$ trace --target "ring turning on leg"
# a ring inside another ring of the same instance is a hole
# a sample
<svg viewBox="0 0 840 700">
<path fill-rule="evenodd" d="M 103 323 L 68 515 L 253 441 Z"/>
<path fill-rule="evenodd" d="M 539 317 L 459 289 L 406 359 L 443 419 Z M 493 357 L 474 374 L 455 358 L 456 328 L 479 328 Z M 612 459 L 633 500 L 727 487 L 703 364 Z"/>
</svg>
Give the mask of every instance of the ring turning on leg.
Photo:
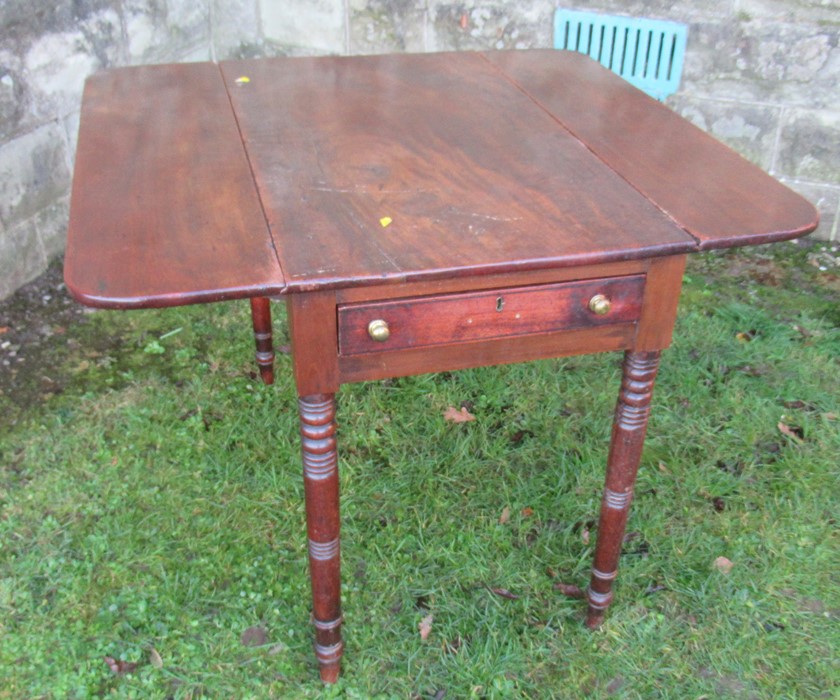
<svg viewBox="0 0 840 700">
<path fill-rule="evenodd" d="M 660 351 L 632 352 L 625 353 L 622 383 L 614 419 L 604 494 L 601 506 L 597 542 L 590 584 L 587 591 L 588 609 L 586 624 L 591 628 L 599 627 L 613 598 L 612 583 L 617 575 L 618 562 L 648 421 L 652 393 L 660 356 Z"/>
<path fill-rule="evenodd" d="M 304 472 L 310 572 L 313 600 L 313 621 L 315 629 L 315 651 L 323 682 L 337 682 L 343 648 L 341 635 L 339 511 L 335 413 L 334 394 L 317 394 L 299 398 L 302 452 Z"/>
<path fill-rule="evenodd" d="M 256 359 L 262 380 L 267 386 L 274 383 L 274 352 L 273 347 L 270 302 L 266 297 L 256 297 L 250 299 L 254 335 L 256 347 Z"/>
</svg>

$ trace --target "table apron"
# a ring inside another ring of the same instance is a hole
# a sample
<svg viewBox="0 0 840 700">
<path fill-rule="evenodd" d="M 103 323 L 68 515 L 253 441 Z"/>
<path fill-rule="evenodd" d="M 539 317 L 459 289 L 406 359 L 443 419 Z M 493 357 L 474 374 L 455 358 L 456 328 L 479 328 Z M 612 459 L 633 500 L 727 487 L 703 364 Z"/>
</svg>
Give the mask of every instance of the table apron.
<svg viewBox="0 0 840 700">
<path fill-rule="evenodd" d="M 338 357 L 340 383 L 376 380 L 394 377 L 512 363 L 587 353 L 625 350 L 633 347 L 637 324 L 630 322 L 591 328 L 494 339 L 450 345 L 403 349 L 385 352 Z"/>
</svg>

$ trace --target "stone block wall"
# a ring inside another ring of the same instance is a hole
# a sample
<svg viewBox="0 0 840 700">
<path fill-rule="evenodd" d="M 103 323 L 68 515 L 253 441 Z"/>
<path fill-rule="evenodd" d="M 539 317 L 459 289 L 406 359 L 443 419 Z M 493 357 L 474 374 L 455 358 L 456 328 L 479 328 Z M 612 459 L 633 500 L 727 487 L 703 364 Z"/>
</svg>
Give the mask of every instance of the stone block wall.
<svg viewBox="0 0 840 700">
<path fill-rule="evenodd" d="M 136 0 L 4 0 L 0 6 L 0 299 L 40 273 L 63 249 L 81 92 L 86 75 L 103 68 L 138 63 L 203 60 L 269 55 L 344 54 L 551 47 L 554 0 Z M 840 240 L 840 46 L 840 0 L 723 0 L 714 4 L 674 0 L 568 0 L 565 7 L 669 19 L 691 25 L 682 89 L 668 101 L 676 110 L 816 202 L 823 218 L 817 237 Z"/>
</svg>

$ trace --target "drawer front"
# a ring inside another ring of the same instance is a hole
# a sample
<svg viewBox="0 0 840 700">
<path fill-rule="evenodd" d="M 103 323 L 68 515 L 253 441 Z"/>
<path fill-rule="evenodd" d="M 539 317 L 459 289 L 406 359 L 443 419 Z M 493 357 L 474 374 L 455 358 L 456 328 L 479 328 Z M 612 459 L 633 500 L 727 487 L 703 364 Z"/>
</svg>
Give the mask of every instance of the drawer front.
<svg viewBox="0 0 840 700">
<path fill-rule="evenodd" d="M 644 274 L 622 277 L 432 296 L 376 302 L 340 305 L 338 309 L 339 353 L 343 356 L 552 332 L 636 321 L 639 317 L 644 285 Z"/>
</svg>

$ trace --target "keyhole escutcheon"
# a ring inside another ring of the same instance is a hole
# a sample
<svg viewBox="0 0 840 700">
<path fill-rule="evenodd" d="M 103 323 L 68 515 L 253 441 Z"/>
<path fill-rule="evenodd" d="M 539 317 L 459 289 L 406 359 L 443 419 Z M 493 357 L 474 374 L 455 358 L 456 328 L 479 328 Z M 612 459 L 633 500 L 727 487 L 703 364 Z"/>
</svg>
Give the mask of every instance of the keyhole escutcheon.
<svg viewBox="0 0 840 700">
<path fill-rule="evenodd" d="M 502 296 L 498 296 L 496 300 L 496 310 L 497 312 L 501 312 L 503 310 L 504 306 L 504 299 Z"/>
</svg>

